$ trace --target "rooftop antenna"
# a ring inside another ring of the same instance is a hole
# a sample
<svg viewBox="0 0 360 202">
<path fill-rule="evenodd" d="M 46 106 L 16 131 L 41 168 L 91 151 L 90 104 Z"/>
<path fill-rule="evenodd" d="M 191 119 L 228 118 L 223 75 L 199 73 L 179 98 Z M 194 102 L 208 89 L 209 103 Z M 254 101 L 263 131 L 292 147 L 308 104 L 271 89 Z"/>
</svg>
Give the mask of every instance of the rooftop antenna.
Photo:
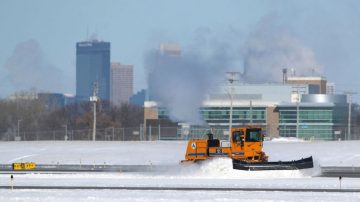
<svg viewBox="0 0 360 202">
<path fill-rule="evenodd" d="M 283 76 L 283 84 L 287 83 L 287 68 L 283 68 L 282 70 Z"/>
<path fill-rule="evenodd" d="M 296 74 L 296 72 L 294 68 L 291 68 L 291 76 L 295 76 Z"/>
<path fill-rule="evenodd" d="M 315 68 L 314 66 L 311 70 L 312 77 L 313 76 L 315 76 Z"/>
</svg>

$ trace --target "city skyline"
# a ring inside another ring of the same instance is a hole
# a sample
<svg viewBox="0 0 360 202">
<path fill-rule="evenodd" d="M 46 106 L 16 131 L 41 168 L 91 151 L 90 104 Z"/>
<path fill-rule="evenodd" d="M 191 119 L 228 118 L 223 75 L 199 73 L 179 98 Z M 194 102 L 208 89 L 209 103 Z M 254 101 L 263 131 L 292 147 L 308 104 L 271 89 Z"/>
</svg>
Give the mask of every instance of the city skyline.
<svg viewBox="0 0 360 202">
<path fill-rule="evenodd" d="M 2 46 L 0 53 L 0 73 L 2 81 L 0 97 L 6 97 L 18 90 L 26 90 L 34 87 L 40 90 L 52 92 L 71 93 L 75 94 L 75 69 L 76 57 L 74 44 L 79 41 L 94 38 L 111 42 L 112 46 L 111 60 L 134 65 L 134 91 L 148 88 L 146 78 L 147 74 L 144 62 L 144 55 L 147 51 L 158 48 L 159 44 L 169 42 L 179 44 L 182 48 L 183 53 L 192 52 L 207 54 L 206 50 L 211 49 L 215 46 L 224 44 L 236 54 L 237 62 L 233 67 L 243 73 L 244 55 L 244 47 L 252 43 L 254 38 L 252 34 L 260 27 L 274 33 L 278 33 L 294 45 L 298 45 L 303 53 L 309 53 L 316 63 L 303 63 L 320 65 L 328 81 L 335 83 L 338 92 L 349 91 L 360 92 L 360 87 L 358 79 L 360 59 L 356 56 L 360 46 L 357 37 L 360 33 L 358 22 L 354 21 L 359 17 L 360 2 L 354 1 L 280 1 L 227 1 L 223 2 L 207 1 L 188 2 L 180 1 L 169 2 L 165 1 L 139 1 L 135 2 L 129 1 L 77 1 L 65 3 L 50 1 L 35 0 L 30 2 L 18 1 L 1 1 L 0 6 L 0 24 L 3 31 L 1 40 Z M 354 95 L 354 100 L 359 102 L 359 95 Z M 294 64 L 283 64 L 290 69 Z M 266 64 L 268 57 L 264 63 L 254 64 L 259 66 Z M 264 34 L 262 37 L 272 38 Z"/>
</svg>

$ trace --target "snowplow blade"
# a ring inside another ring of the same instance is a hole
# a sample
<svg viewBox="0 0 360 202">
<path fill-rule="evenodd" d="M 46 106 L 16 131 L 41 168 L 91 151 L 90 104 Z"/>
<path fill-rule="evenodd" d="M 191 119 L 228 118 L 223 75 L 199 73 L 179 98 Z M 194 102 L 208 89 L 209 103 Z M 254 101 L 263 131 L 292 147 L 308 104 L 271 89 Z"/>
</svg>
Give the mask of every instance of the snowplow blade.
<svg viewBox="0 0 360 202">
<path fill-rule="evenodd" d="M 252 162 L 254 163 L 239 160 L 233 159 L 233 169 L 244 170 L 256 171 L 265 170 L 297 170 L 302 169 L 313 168 L 313 160 L 311 155 L 310 157 L 301 159 L 300 160 L 288 161 L 268 162 Z"/>
</svg>

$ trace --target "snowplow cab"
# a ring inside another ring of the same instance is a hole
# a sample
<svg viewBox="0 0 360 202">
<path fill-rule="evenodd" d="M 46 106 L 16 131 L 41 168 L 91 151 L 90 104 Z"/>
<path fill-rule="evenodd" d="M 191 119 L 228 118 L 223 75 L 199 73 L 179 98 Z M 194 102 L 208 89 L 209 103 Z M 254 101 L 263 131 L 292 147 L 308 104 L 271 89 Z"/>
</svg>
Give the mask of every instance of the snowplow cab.
<svg viewBox="0 0 360 202">
<path fill-rule="evenodd" d="M 210 158 L 219 157 L 229 157 L 233 159 L 243 160 L 251 162 L 262 162 L 267 161 L 267 157 L 263 151 L 262 153 L 263 137 L 260 127 L 243 127 L 241 128 L 232 128 L 231 131 L 229 140 L 224 140 L 214 139 L 211 133 L 207 134 L 208 138 L 206 139 L 193 139 L 188 141 L 187 149 L 185 157 L 185 161 L 190 161 L 205 160 Z"/>
<path fill-rule="evenodd" d="M 232 128 L 231 132 L 231 136 L 230 140 L 231 144 L 231 158 L 240 160 L 244 160 L 250 162 L 262 162 L 267 161 L 268 158 L 262 150 L 263 146 L 263 136 L 262 131 L 260 127 L 246 127 L 242 128 Z"/>
</svg>

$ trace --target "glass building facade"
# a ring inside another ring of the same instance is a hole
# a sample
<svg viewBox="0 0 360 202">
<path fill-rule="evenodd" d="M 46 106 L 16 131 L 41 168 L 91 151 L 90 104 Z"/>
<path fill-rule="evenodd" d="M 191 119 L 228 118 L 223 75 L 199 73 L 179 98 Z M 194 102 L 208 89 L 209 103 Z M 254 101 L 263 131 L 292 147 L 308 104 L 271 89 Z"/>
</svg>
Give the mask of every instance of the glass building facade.
<svg viewBox="0 0 360 202">
<path fill-rule="evenodd" d="M 232 116 L 232 123 L 234 126 L 238 125 L 242 125 L 251 123 L 256 124 L 265 124 L 266 122 L 266 107 L 233 107 Z M 230 109 L 230 107 L 204 107 L 200 109 L 200 112 L 204 120 L 210 125 L 217 125 L 229 127 Z"/>
<path fill-rule="evenodd" d="M 249 125 L 254 125 L 262 127 L 264 135 L 270 138 L 283 137 L 297 137 L 303 139 L 330 140 L 340 139 L 346 139 L 347 135 L 348 113 L 348 105 L 346 95 L 340 94 L 309 94 L 307 85 L 290 85 L 244 84 L 233 87 L 233 102 L 232 125 L 234 127 Z M 208 95 L 200 108 L 199 112 L 205 123 L 203 127 L 211 128 L 218 137 L 225 136 L 225 131 L 228 131 L 230 114 L 230 103 L 229 96 L 226 92 L 227 88 L 225 87 L 218 92 L 215 91 Z M 168 118 L 167 109 L 159 107 L 158 118 Z M 191 131 L 195 134 L 202 134 Z"/>
<path fill-rule="evenodd" d="M 98 97 L 103 100 L 110 100 L 110 42 L 90 41 L 84 42 L 78 42 L 76 45 L 76 96 L 78 101 L 88 101 L 90 96 L 93 94 L 93 90 L 94 82 L 97 82 L 98 86 Z"/>
<path fill-rule="evenodd" d="M 295 106 L 278 106 L 279 116 L 279 135 L 283 137 L 296 137 L 304 139 L 310 139 L 333 140 L 337 138 L 334 135 L 334 131 L 344 127 L 347 114 L 345 106 L 328 105 L 318 106 L 320 105 L 306 106 L 302 105 L 298 106 L 294 105 Z M 300 119 L 297 122 L 297 117 Z"/>
</svg>

